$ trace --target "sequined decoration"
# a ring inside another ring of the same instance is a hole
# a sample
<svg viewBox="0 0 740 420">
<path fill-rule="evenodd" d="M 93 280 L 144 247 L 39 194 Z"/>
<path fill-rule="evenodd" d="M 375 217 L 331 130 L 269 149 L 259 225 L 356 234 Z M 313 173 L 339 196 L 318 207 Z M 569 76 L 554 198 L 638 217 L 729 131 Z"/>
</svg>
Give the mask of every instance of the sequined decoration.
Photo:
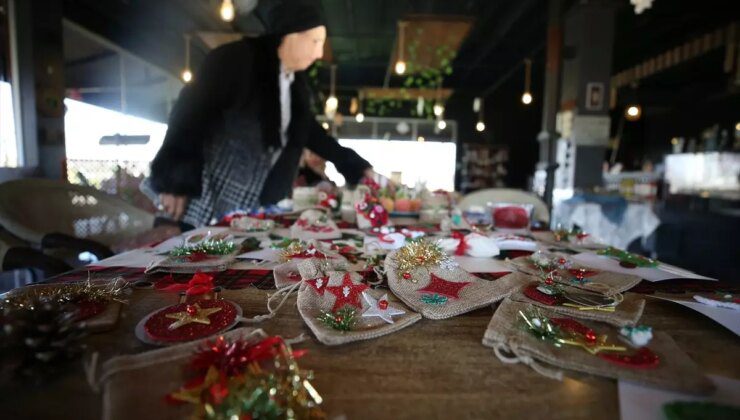
<svg viewBox="0 0 740 420">
<path fill-rule="evenodd" d="M 124 299 L 127 286 L 124 279 L 119 277 L 109 281 L 93 281 L 89 278 L 84 282 L 29 286 L 16 289 L 6 294 L 0 302 L 0 310 L 25 309 L 34 309 L 35 303 L 52 301 L 61 305 L 72 304 L 84 306 L 90 305 L 99 306 L 112 302 L 127 303 Z M 85 309 L 91 311 L 91 307 Z"/>
<path fill-rule="evenodd" d="M 209 342 L 195 354 L 188 367 L 190 376 L 197 375 L 177 390 L 168 394 L 165 399 L 172 404 L 189 403 L 195 405 L 195 412 L 188 418 L 249 419 L 253 418 L 324 419 L 327 415 L 320 409 L 323 399 L 311 383 L 314 372 L 302 370 L 295 360 L 306 352 L 295 351 L 279 337 L 269 337 L 257 342 L 240 339 L 232 341 L 221 338 Z"/>
<path fill-rule="evenodd" d="M 453 269 L 459 265 L 453 259 L 446 255 L 440 246 L 434 243 L 422 239 L 409 242 L 397 251 L 394 258 L 396 271 L 399 276 L 414 283 L 419 282 L 411 274 L 412 270 L 420 268 L 427 268 L 439 266 L 447 271 Z"/>
<path fill-rule="evenodd" d="M 465 282 L 453 282 L 443 279 L 432 273 L 430 273 L 430 282 L 423 288 L 417 290 L 420 294 L 425 292 L 440 295 L 449 298 L 459 299 L 460 298 L 459 294 L 462 289 L 471 284 L 471 282 L 463 281 Z"/>
<path fill-rule="evenodd" d="M 159 342 L 184 342 L 206 337 L 222 331 L 234 324 L 237 315 L 237 311 L 233 304 L 227 301 L 219 299 L 204 299 L 196 302 L 179 304 L 167 307 L 154 313 L 144 324 L 144 331 L 151 340 Z M 208 324 L 192 322 L 175 328 L 169 328 L 178 321 L 171 318 L 177 313 L 188 312 L 188 307 L 192 308 L 197 304 L 197 311 L 218 309 L 219 310 L 208 315 Z"/>
</svg>

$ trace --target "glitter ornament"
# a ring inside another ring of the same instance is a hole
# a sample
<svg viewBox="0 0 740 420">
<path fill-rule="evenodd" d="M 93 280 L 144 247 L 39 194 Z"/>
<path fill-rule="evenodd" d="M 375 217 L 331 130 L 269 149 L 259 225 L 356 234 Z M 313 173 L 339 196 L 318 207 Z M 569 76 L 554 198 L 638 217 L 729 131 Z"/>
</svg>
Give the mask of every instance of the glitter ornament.
<svg viewBox="0 0 740 420">
<path fill-rule="evenodd" d="M 360 296 L 364 291 L 368 289 L 368 285 L 354 283 L 351 278 L 349 273 L 346 273 L 343 278 L 341 286 L 330 286 L 326 287 L 327 291 L 335 296 L 336 299 L 332 308 L 332 312 L 335 312 L 346 305 L 352 306 L 358 309 L 362 309 L 362 304 L 360 300 Z"/>
<path fill-rule="evenodd" d="M 428 268 L 439 265 L 447 269 L 456 267 L 457 263 L 444 253 L 441 247 L 434 243 L 422 239 L 410 242 L 396 252 L 394 259 L 396 270 L 403 278 L 408 280 L 405 274 L 411 277 L 410 271 L 419 268 Z"/>
<path fill-rule="evenodd" d="M 470 282 L 450 282 L 439 277 L 432 273 L 430 276 L 431 279 L 429 284 L 425 287 L 418 290 L 419 293 L 429 293 L 436 294 L 450 298 L 458 299 L 460 298 L 459 294 L 462 289 L 472 283 Z"/>
<path fill-rule="evenodd" d="M 190 341 L 207 337 L 226 330 L 236 325 L 241 314 L 241 308 L 231 302 L 220 299 L 202 299 L 195 302 L 177 304 L 156 311 L 141 320 L 136 328 L 136 334 L 139 339 L 151 344 L 166 344 Z"/>
</svg>

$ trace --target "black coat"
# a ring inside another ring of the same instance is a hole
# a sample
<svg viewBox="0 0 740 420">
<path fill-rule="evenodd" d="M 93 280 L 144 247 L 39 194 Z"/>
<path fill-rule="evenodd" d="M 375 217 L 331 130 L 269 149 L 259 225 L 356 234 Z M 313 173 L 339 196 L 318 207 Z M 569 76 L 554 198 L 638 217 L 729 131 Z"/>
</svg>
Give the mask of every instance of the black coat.
<svg viewBox="0 0 740 420">
<path fill-rule="evenodd" d="M 280 148 L 280 110 L 278 76 L 279 60 L 277 54 L 278 40 L 270 37 L 241 40 L 221 46 L 209 54 L 191 83 L 184 87 L 172 112 L 163 145 L 151 165 L 151 185 L 156 192 L 197 197 L 201 194 L 204 152 L 207 142 L 217 141 L 226 133 L 239 132 L 240 140 L 249 145 L 248 149 L 263 152 Z M 310 109 L 310 93 L 305 72 L 296 72 L 291 91 L 291 119 L 288 131 L 288 142 L 277 161 L 270 171 L 259 196 L 261 205 L 272 204 L 290 195 L 291 187 L 297 171 L 300 157 L 304 147 L 333 163 L 345 177 L 348 184 L 356 184 L 371 165 L 352 150 L 341 146 L 319 125 Z M 250 130 L 243 127 L 259 127 Z"/>
</svg>

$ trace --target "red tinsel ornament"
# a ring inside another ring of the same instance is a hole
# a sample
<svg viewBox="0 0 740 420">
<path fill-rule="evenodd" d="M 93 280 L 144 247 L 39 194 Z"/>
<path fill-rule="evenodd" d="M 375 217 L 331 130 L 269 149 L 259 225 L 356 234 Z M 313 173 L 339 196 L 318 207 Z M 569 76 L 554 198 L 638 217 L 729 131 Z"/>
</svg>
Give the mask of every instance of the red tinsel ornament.
<svg viewBox="0 0 740 420">
<path fill-rule="evenodd" d="M 652 368 L 658 366 L 660 357 L 647 347 L 642 347 L 634 353 L 625 355 L 623 354 L 604 353 L 598 355 L 603 359 L 613 363 L 634 368 Z"/>
</svg>

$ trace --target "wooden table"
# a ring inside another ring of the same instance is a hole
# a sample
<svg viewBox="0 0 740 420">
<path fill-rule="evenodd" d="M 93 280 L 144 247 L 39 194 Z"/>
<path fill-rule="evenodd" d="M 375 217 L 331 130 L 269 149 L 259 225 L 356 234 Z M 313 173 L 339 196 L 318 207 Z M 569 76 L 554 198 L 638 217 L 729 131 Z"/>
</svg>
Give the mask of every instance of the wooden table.
<svg viewBox="0 0 740 420">
<path fill-rule="evenodd" d="M 601 418 L 619 418 L 617 381 L 573 373 L 561 382 L 542 377 L 527 366 L 503 364 L 480 342 L 494 308 L 485 308 L 450 319 L 437 321 L 425 319 L 408 328 L 381 338 L 330 348 L 318 343 L 300 318 L 293 301 L 275 318 L 260 325 L 268 333 L 291 337 L 304 332 L 311 338 L 295 347 L 308 349 L 309 353 L 300 360 L 301 366 L 316 372 L 313 383 L 324 399 L 324 408 L 330 417 L 389 419 L 418 418 Z M 649 298 L 641 323 L 669 333 L 705 372 L 740 379 L 740 364 L 736 361 L 740 350 L 740 340 L 732 333 L 699 314 L 676 304 Z M 0 419 L 101 419 L 101 397 L 88 388 L 80 361 L 71 370 L 37 386 L 15 383 L 0 384 Z M 100 352 L 102 362 L 115 355 L 139 353 L 154 348 L 138 341 L 134 335 L 134 327 L 141 317 L 153 310 L 176 302 L 176 295 L 153 290 L 135 290 L 116 328 L 110 332 L 93 335 L 86 339 L 89 347 Z M 224 296 L 241 304 L 246 317 L 265 312 L 266 291 L 249 287 L 245 289 L 225 291 Z"/>
</svg>

